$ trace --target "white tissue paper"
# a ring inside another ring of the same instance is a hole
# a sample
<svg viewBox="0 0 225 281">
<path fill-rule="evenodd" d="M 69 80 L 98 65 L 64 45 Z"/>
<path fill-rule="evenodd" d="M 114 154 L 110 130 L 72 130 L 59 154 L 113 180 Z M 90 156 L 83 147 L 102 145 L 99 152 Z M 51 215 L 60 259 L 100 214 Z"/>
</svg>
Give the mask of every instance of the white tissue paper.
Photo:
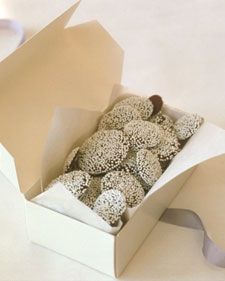
<svg viewBox="0 0 225 281">
<path fill-rule="evenodd" d="M 72 195 L 72 193 L 65 188 L 60 182 L 56 182 L 53 186 L 42 193 L 35 197 L 32 201 L 38 204 L 68 216 L 95 227 L 108 233 L 115 234 L 119 231 L 122 226 L 121 220 L 115 228 L 111 226 L 99 216 L 91 209 Z"/>
<path fill-rule="evenodd" d="M 198 164 L 211 158 L 223 154 L 225 150 L 225 137 L 224 130 L 212 124 L 205 121 L 195 135 L 190 138 L 181 151 L 174 158 L 167 169 L 153 186 L 145 197 L 141 204 L 134 208 L 128 208 L 122 217 L 122 221 L 117 227 L 112 227 L 96 214 L 92 210 L 70 194 L 63 185 L 58 183 L 48 190 L 36 197 L 33 201 L 46 207 L 71 217 L 109 233 L 116 234 L 122 226 L 122 222 L 126 223 L 136 212 L 144 204 L 149 200 L 152 195 L 160 190 L 169 182 L 179 175 Z M 95 131 L 102 112 L 91 111 L 86 109 L 70 108 L 57 108 L 55 112 L 49 133 L 43 158 L 42 177 L 42 186 L 45 187 L 54 179 L 58 177 L 63 171 L 64 162 L 73 147 L 82 145 L 80 144 Z M 109 107 L 105 110 L 109 110 L 112 105 L 117 100 L 125 97 L 126 89 L 119 86 L 115 86 L 113 91 Z M 166 105 L 163 105 L 163 111 L 176 120 L 186 113 Z"/>
</svg>

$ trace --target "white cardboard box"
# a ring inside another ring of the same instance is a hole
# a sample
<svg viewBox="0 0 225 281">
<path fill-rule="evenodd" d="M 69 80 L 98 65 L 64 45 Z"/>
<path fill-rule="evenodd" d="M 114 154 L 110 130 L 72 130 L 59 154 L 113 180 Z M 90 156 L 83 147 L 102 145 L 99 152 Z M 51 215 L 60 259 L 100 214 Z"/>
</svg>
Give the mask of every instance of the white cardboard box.
<svg viewBox="0 0 225 281">
<path fill-rule="evenodd" d="M 209 123 L 205 122 L 196 135 L 191 138 L 166 171 L 156 183 L 129 221 L 116 236 L 109 234 L 71 218 L 38 205 L 29 200 L 41 192 L 41 181 L 40 183 L 42 157 L 48 132 L 51 127 L 51 122 L 54 110 L 57 106 L 74 108 L 79 107 L 95 110 L 101 110 L 105 108 L 110 100 L 111 90 L 115 83 L 120 83 L 122 67 L 123 53 L 121 49 L 105 30 L 96 21 L 64 29 L 66 23 L 78 5 L 77 3 L 2 62 L 0 64 L 0 140 L 4 146 L 0 145 L 0 183 L 7 180 L 24 195 L 27 219 L 27 227 L 30 240 L 112 276 L 119 276 L 129 261 L 157 222 L 161 215 L 194 171 L 195 165 L 225 153 L 225 131 Z M 67 143 L 64 148 L 58 147 L 59 155 L 55 160 L 55 166 L 47 167 L 47 181 L 57 175 L 66 155 L 71 148 L 71 144 Z M 121 86 L 114 87 L 113 96 L 122 94 L 126 90 Z M 171 114 L 180 115 L 180 111 L 167 107 Z M 84 122 L 84 126 L 77 120 L 84 134 L 88 124 Z"/>
</svg>

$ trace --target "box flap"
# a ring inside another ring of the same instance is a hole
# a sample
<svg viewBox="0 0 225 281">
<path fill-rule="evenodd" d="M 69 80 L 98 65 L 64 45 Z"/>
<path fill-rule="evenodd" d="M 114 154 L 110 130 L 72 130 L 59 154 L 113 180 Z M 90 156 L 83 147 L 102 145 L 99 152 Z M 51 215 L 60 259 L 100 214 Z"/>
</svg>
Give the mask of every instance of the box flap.
<svg viewBox="0 0 225 281">
<path fill-rule="evenodd" d="M 7 178 L 5 179 L 18 190 L 19 190 L 19 184 L 18 182 L 16 169 L 15 162 L 13 158 L 4 147 L 4 146 L 0 144 L 0 183 L 1 181 L 1 177 Z"/>
<path fill-rule="evenodd" d="M 19 47 L 10 55 L 3 60 L 0 64 L 0 84 L 3 81 L 10 81 L 12 74 L 20 69 L 22 65 L 29 62 L 33 56 L 44 51 L 44 49 L 50 45 L 57 36 L 61 30 L 62 31 L 69 20 L 78 6 L 81 1 L 75 1 L 77 2 L 73 5 L 71 7 L 40 31 L 38 32 L 32 37 Z"/>
<path fill-rule="evenodd" d="M 86 23 L 66 29 L 63 28 L 78 4 L 76 4 L 54 21 L 2 62 L 0 66 L 0 141 L 11 154 L 15 158 L 21 191 L 24 192 L 40 178 L 41 161 L 43 150 L 54 109 L 58 106 L 75 107 L 80 107 L 92 109 L 101 109 L 106 105 L 114 83 L 119 83 L 121 78 L 123 55 L 123 51 L 99 23 L 95 22 Z"/>
</svg>

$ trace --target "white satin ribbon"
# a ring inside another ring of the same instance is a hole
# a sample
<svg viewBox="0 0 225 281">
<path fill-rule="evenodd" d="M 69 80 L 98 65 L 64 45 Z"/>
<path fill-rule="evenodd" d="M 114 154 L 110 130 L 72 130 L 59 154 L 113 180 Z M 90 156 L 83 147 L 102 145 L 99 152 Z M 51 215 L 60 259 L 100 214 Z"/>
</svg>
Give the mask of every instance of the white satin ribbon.
<svg viewBox="0 0 225 281">
<path fill-rule="evenodd" d="M 204 232 L 204 237 L 202 250 L 203 254 L 207 261 L 219 267 L 225 268 L 225 250 L 220 247 L 213 242 L 204 226 L 200 217 L 194 212 L 190 210 L 186 209 L 172 208 L 168 208 L 163 214 L 160 219 L 160 221 L 171 224 L 175 225 L 194 229 L 201 230 Z"/>
<path fill-rule="evenodd" d="M 19 46 L 24 42 L 25 38 L 24 30 L 23 29 L 20 23 L 14 20 L 6 19 L 0 19 L 0 61 L 10 54 L 11 53 Z"/>
</svg>

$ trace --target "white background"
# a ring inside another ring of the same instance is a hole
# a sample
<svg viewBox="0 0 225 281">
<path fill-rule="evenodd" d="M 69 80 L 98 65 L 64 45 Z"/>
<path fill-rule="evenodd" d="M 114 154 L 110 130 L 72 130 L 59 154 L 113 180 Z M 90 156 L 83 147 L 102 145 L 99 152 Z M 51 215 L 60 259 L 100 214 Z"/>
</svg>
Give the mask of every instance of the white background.
<svg viewBox="0 0 225 281">
<path fill-rule="evenodd" d="M 225 2 L 217 0 L 177 0 L 171 1 L 155 0 L 84 0 L 73 17 L 70 23 L 72 25 L 85 21 L 96 19 L 107 29 L 123 48 L 125 52 L 125 59 L 123 79 L 122 83 L 143 93 L 158 93 L 162 95 L 167 103 L 185 110 L 198 112 L 207 119 L 225 128 Z M 25 221 L 22 198 L 12 187 L 0 186 L 0 281 L 47 280 L 85 280 L 105 281 L 113 279 L 50 251 L 28 242 L 25 226 Z M 201 254 L 202 234 L 203 233 L 160 223 L 156 227 L 133 259 L 120 279 L 137 281 L 148 280 L 221 281 L 225 280 L 225 269 L 217 268 L 207 263 Z M 221 157 L 198 167 L 194 175 L 174 201 L 172 207 L 190 208 L 198 212 L 202 218 L 213 239 L 225 249 L 225 158 Z M 68 7 L 74 1 L 64 0 L 0 0 L 0 18 L 11 17 L 20 21 L 24 27 L 28 38 L 43 27 Z"/>
</svg>

